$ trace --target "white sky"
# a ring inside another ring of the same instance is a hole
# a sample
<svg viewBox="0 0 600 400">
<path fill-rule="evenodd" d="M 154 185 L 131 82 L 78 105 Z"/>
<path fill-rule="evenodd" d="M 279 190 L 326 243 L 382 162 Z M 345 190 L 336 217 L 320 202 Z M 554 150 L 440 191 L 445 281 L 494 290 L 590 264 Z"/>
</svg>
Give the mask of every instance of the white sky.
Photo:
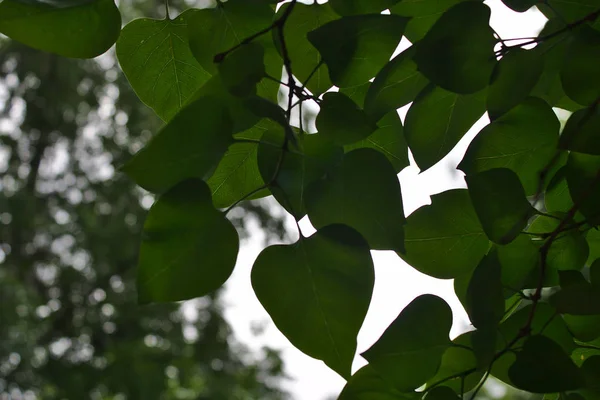
<svg viewBox="0 0 600 400">
<path fill-rule="evenodd" d="M 282 350 L 287 372 L 293 379 L 287 386 L 297 400 L 322 400 L 339 394 L 346 381 L 319 361 L 305 355 L 295 348 L 276 328 L 252 291 L 250 280 L 251 266 L 262 249 L 259 231 L 256 239 L 243 246 L 239 255 L 236 269 L 226 285 L 225 302 L 225 316 L 233 327 L 237 339 L 257 350 L 265 345 Z M 393 252 L 373 251 L 376 278 L 373 298 L 364 324 L 358 337 L 358 353 L 368 349 L 378 338 L 404 307 L 420 294 L 429 293 L 443 297 L 452 307 L 454 314 L 454 324 L 451 332 L 452 338 L 468 329 L 469 323 L 465 312 L 454 294 L 452 280 L 438 280 L 420 273 L 405 263 Z M 417 208 L 430 202 L 430 195 L 454 188 L 465 187 L 462 172 L 455 169 L 470 141 L 480 129 L 489 122 L 485 115 L 446 158 L 429 170 L 419 175 L 417 166 L 408 167 L 399 174 L 402 188 L 405 212 L 409 214 Z M 485 2 L 492 8 L 491 25 L 503 39 L 536 36 L 546 20 L 540 12 L 534 9 L 524 13 L 516 13 L 504 6 L 500 0 L 489 0 Z M 253 335 L 251 325 L 257 322 L 268 322 L 265 332 L 259 338 Z M 307 220 L 302 220 L 301 226 L 305 235 L 310 235 L 314 231 Z M 353 372 L 367 363 L 358 355 L 354 361 Z M 407 110 L 405 107 L 399 110 L 402 120 Z M 290 222 L 290 232 L 295 230 L 294 224 Z M 406 47 L 403 41 L 398 51 Z"/>
</svg>

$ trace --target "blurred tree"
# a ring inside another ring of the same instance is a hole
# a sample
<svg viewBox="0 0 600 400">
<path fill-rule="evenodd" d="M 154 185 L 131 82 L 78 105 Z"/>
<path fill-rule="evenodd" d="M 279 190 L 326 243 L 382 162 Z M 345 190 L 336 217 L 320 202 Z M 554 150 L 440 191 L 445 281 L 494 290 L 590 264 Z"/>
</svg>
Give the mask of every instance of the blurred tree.
<svg viewBox="0 0 600 400">
<path fill-rule="evenodd" d="M 279 387 L 283 374 L 282 362 L 277 351 L 266 349 L 259 355 L 252 354 L 232 337 L 231 329 L 223 318 L 218 294 L 184 304 L 167 304 L 139 307 L 136 303 L 134 278 L 139 237 L 144 215 L 154 199 L 115 169 L 142 146 L 161 123 L 150 109 L 141 104 L 121 74 L 111 52 L 93 61 L 71 60 L 32 50 L 14 42 L 0 39 L 0 399 L 281 399 L 289 396 Z M 259 203 L 251 203 L 233 217 L 242 237 L 246 237 L 245 220 L 254 219 L 275 236 L 284 236 L 283 222 L 268 217 L 267 207 Z M 133 16 L 136 7 L 129 4 Z"/>
</svg>

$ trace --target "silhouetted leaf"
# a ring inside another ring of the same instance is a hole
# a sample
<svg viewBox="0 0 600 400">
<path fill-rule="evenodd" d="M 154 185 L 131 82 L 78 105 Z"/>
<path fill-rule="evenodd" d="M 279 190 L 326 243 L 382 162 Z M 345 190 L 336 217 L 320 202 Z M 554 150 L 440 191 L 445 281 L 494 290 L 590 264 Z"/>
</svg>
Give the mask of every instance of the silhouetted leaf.
<svg viewBox="0 0 600 400">
<path fill-rule="evenodd" d="M 391 13 L 411 18 L 408 23 L 405 31 L 405 35 L 413 44 L 422 39 L 429 30 L 445 11 L 454 5 L 459 3 L 464 0 L 403 0 L 390 9 Z"/>
<path fill-rule="evenodd" d="M 467 309 L 470 319 L 474 326 L 478 328 L 495 327 L 501 320 L 504 314 L 504 299 L 501 278 L 501 266 L 498 257 L 497 252 L 492 250 L 481 261 L 475 269 L 469 283 L 467 294 Z"/>
<path fill-rule="evenodd" d="M 446 386 L 440 386 L 435 388 L 428 392 L 424 399 L 427 400 L 459 400 L 458 396 L 453 390 Z"/>
<path fill-rule="evenodd" d="M 565 62 L 560 74 L 562 85 L 566 94 L 572 99 L 582 105 L 589 105 L 597 101 L 600 97 L 600 78 L 598 75 L 596 66 L 600 65 L 600 32 L 584 25 L 575 35 L 574 39 L 570 44 L 565 56 L 568 62 Z"/>
<path fill-rule="evenodd" d="M 367 14 L 378 13 L 389 8 L 401 0 L 332 0 L 329 2 L 331 6 L 338 14 L 343 15 Z"/>
<path fill-rule="evenodd" d="M 415 400 L 421 398 L 417 393 L 403 393 L 396 390 L 383 379 L 370 365 L 366 365 L 356 372 L 348 381 L 338 398 L 338 400 Z"/>
<path fill-rule="evenodd" d="M 577 111 L 570 116 L 561 135 L 559 143 L 560 147 L 564 149 L 587 154 L 596 155 L 600 155 L 600 144 L 598 140 L 598 133 L 600 129 L 600 110 L 594 106 L 593 107 L 580 110 Z"/>
<path fill-rule="evenodd" d="M 570 152 L 566 168 L 566 178 L 570 194 L 575 204 L 577 204 L 579 210 L 591 223 L 596 224 L 600 222 L 600 213 L 597 206 L 600 199 L 600 156 L 590 155 Z"/>
<path fill-rule="evenodd" d="M 511 242 L 505 245 L 496 246 L 500 263 L 502 267 L 502 282 L 505 289 L 505 298 L 506 298 L 518 291 L 524 289 L 528 281 L 531 276 L 538 277 L 535 274 L 539 261 L 539 248 L 532 241 L 530 236 L 523 234 L 518 236 Z"/>
<path fill-rule="evenodd" d="M 377 125 L 347 96 L 342 93 L 325 93 L 320 104 L 320 111 L 316 119 L 316 126 L 320 134 L 327 138 L 336 144 L 341 146 L 351 144 L 364 139 L 371 135 L 377 129 Z"/>
<path fill-rule="evenodd" d="M 266 74 L 264 62 L 264 49 L 259 45 L 255 43 L 251 43 L 241 47 L 233 52 L 219 64 L 218 70 L 225 87 L 234 95 L 243 96 L 256 93 L 256 86 Z M 245 68 L 240 68 L 241 64 Z"/>
</svg>

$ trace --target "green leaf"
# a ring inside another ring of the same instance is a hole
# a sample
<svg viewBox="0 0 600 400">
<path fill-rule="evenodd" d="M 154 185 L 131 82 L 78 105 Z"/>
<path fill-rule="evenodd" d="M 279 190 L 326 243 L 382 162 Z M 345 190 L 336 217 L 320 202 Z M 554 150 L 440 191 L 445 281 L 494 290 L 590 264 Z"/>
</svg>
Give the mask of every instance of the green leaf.
<svg viewBox="0 0 600 400">
<path fill-rule="evenodd" d="M 345 154 L 340 163 L 322 178 L 312 183 L 306 190 L 304 203 L 311 222 L 318 229 L 327 225 L 338 223 L 347 225 L 356 230 L 367 240 L 371 249 L 404 252 L 404 238 L 403 227 L 405 220 L 402 205 L 402 199 L 399 181 L 392 166 L 382 154 L 372 149 L 360 149 Z"/>
<path fill-rule="evenodd" d="M 526 99 L 535 86 L 541 75 L 543 70 L 543 59 L 537 51 L 518 48 L 510 51 L 499 61 L 494 70 L 488 90 L 487 105 L 488 112 L 492 120 L 503 114 Z"/>
<path fill-rule="evenodd" d="M 389 61 L 401 38 L 408 19 L 395 15 L 370 14 L 370 15 L 349 16 L 330 22 L 315 30 L 308 33 L 308 39 L 319 51 L 323 60 L 329 69 L 329 75 L 333 83 L 340 88 L 360 85 L 370 80 Z"/>
<path fill-rule="evenodd" d="M 373 14 L 378 13 L 389 8 L 401 0 L 331 0 L 330 3 L 335 12 L 343 16 L 361 14 Z"/>
<path fill-rule="evenodd" d="M 508 7 L 515 11 L 520 12 L 524 12 L 528 10 L 532 7 L 537 3 L 537 0 L 502 0 L 503 3 Z"/>
<path fill-rule="evenodd" d="M 396 390 L 384 380 L 381 377 L 370 365 L 366 365 L 359 370 L 351 377 L 339 396 L 337 400 L 407 400 L 418 399 L 421 397 L 417 394 L 402 393 Z"/>
<path fill-rule="evenodd" d="M 173 20 L 136 19 L 124 27 L 116 46 L 116 53 L 120 64 L 129 82 L 140 99 L 157 113 L 163 120 L 168 121 L 184 107 L 198 89 L 211 77 L 196 61 L 190 51 L 187 37 L 187 24 L 197 10 L 188 10 Z"/>
<path fill-rule="evenodd" d="M 258 143 L 265 132 L 269 129 L 274 129 L 275 124 L 267 120 L 264 120 L 252 128 L 236 135 L 234 139 L 258 141 L 255 143 L 235 142 L 231 144 L 221 160 L 212 176 L 207 181 L 211 190 L 214 206 L 218 208 L 224 208 L 230 206 L 252 191 L 265 184 L 259 172 L 257 159 Z M 270 193 L 266 189 L 249 198 L 253 199 L 266 196 Z"/>
<path fill-rule="evenodd" d="M 518 352 L 515 363 L 509 370 L 510 379 L 519 388 L 534 393 L 552 393 L 580 389 L 584 384 L 583 375 L 579 369 L 557 343 L 542 335 L 533 335 L 526 340 L 522 351 Z"/>
<path fill-rule="evenodd" d="M 577 204 L 580 212 L 587 218 L 589 223 L 598 224 L 600 221 L 600 214 L 597 206 L 600 200 L 600 156 L 589 155 L 571 152 L 568 159 L 566 169 L 566 178 L 570 194 L 575 204 Z"/>
<path fill-rule="evenodd" d="M 556 307 L 559 312 L 574 315 L 600 315 L 600 290 L 586 282 L 583 282 L 565 287 L 553 295 L 552 302 Z"/>
<path fill-rule="evenodd" d="M 318 50 L 308 41 L 307 34 L 325 24 L 338 18 L 338 16 L 331 7 L 330 3 L 321 4 L 315 3 L 308 5 L 300 3 L 295 4 L 293 11 L 285 23 L 284 36 L 289 56 L 291 60 L 302 60 L 293 64 L 293 73 L 302 83 L 306 83 L 306 87 L 315 95 L 319 95 L 327 91 L 332 86 L 327 65 L 321 64 L 321 57 Z M 285 4 L 278 10 L 278 18 L 282 15 L 289 5 Z M 277 43 L 279 42 L 278 33 L 274 29 L 273 34 L 273 40 Z M 310 76 L 311 79 L 307 81 Z"/>
<path fill-rule="evenodd" d="M 197 177 L 202 179 L 211 175 L 214 169 L 232 141 L 231 130 L 231 121 L 226 108 L 215 97 L 202 97 L 184 108 L 165 126 L 160 130 L 156 136 L 123 167 L 123 171 L 139 185 L 145 189 L 154 192 L 162 192 L 187 178 Z M 198 124 L 199 119 L 203 124 Z"/>
<path fill-rule="evenodd" d="M 403 133 L 403 128 L 402 123 L 396 111 L 392 111 L 381 119 L 378 123 L 378 129 L 365 139 L 343 147 L 346 152 L 361 148 L 368 148 L 376 150 L 384 154 L 393 167 L 395 172 L 398 173 L 410 164 L 408 156 L 408 148 Z"/>
<path fill-rule="evenodd" d="M 566 60 L 560 72 L 560 76 L 563 88 L 566 94 L 572 99 L 578 103 L 584 105 L 590 105 L 597 101 L 600 97 L 600 79 L 597 66 L 600 65 L 600 32 L 587 26 L 583 26 L 576 33 L 573 40 L 570 44 L 566 53 Z"/>
<path fill-rule="evenodd" d="M 406 254 L 399 254 L 405 261 L 421 272 L 440 279 L 448 279 L 457 277 L 473 270 L 489 248 L 489 243 L 476 215 L 466 190 L 451 190 L 432 196 L 432 205 L 421 207 L 409 216 L 405 228 L 405 240 Z"/>
<path fill-rule="evenodd" d="M 409 391 L 417 388 L 426 382 L 430 377 L 434 376 L 439 367 L 443 353 L 451 343 L 448 336 L 452 323 L 452 311 L 444 300 L 434 295 L 422 295 L 413 300 L 398 316 L 386 330 L 376 343 L 362 355 L 382 377 L 400 391 Z"/>
<path fill-rule="evenodd" d="M 566 179 L 566 167 L 561 167 L 554 176 L 549 183 L 544 196 L 546 210 L 550 212 L 567 212 L 573 205 L 573 201 L 570 195 Z"/>
<path fill-rule="evenodd" d="M 600 111 L 596 105 L 592 107 L 575 111 L 569 118 L 561 135 L 559 143 L 560 148 L 586 154 L 596 155 L 600 155 L 600 144 L 598 140 L 598 133 L 600 130 Z"/>
<path fill-rule="evenodd" d="M 377 129 L 377 125 L 360 109 L 356 103 L 343 93 L 335 92 L 323 94 L 323 99 L 320 105 L 320 111 L 316 118 L 316 126 L 319 133 L 328 138 L 337 145 L 341 146 L 351 144 L 363 140 L 369 136 Z"/>
<path fill-rule="evenodd" d="M 572 23 L 581 19 L 598 10 L 598 4 L 596 0 L 548 0 L 548 4 L 551 6 L 555 13 L 561 17 L 566 23 Z"/>
<path fill-rule="evenodd" d="M 278 329 L 300 350 L 310 356 L 322 360 L 331 368 L 346 378 L 350 377 L 351 365 L 356 349 L 356 337 L 365 317 L 371 298 L 374 282 L 374 269 L 368 245 L 360 235 L 350 228 L 340 225 L 331 225 L 320 230 L 309 238 L 302 238 L 296 244 L 271 246 L 261 252 L 254 264 L 251 277 L 253 288 L 259 300 L 272 318 Z"/>
<path fill-rule="evenodd" d="M 410 47 L 395 57 L 387 64 L 382 68 L 375 78 L 367 93 L 364 104 L 365 111 L 376 120 L 378 120 L 391 111 L 399 108 L 413 101 L 417 95 L 427 85 L 428 81 L 417 69 L 417 64 L 413 61 L 414 51 L 415 47 Z"/>
<path fill-rule="evenodd" d="M 537 272 L 539 260 L 539 248 L 532 241 L 530 236 L 522 234 L 516 237 L 513 241 L 506 245 L 496 246 L 500 263 L 502 267 L 502 283 L 505 288 L 505 298 L 508 297 L 518 291 L 526 288 L 526 284 L 532 276 L 537 277 L 533 271 Z"/>
<path fill-rule="evenodd" d="M 420 71 L 430 80 L 442 88 L 456 93 L 465 94 L 474 93 L 486 87 L 495 65 L 494 46 L 496 41 L 489 25 L 490 8 L 482 3 L 473 1 L 467 1 L 454 6 L 444 13 L 419 43 L 414 59 Z"/>
<path fill-rule="evenodd" d="M 391 13 L 407 17 L 411 17 L 405 31 L 405 36 L 413 43 L 415 43 L 423 38 L 425 35 L 445 11 L 454 5 L 459 3 L 464 0 L 403 0 L 390 9 Z"/>
<path fill-rule="evenodd" d="M 139 303 L 179 301 L 203 296 L 221 287 L 231 274 L 235 266 L 239 245 L 237 231 L 224 215 L 213 208 L 208 186 L 201 180 L 191 179 L 178 184 L 160 197 L 150 210 L 144 224 L 139 260 L 137 282 Z"/>
<path fill-rule="evenodd" d="M 600 315 L 574 315 L 564 314 L 563 318 L 569 330 L 577 340 L 586 342 L 594 340 L 600 337 Z"/>
<path fill-rule="evenodd" d="M 239 96 L 244 96 L 256 93 L 256 86 L 262 79 L 266 73 L 264 62 L 264 51 L 263 47 L 255 43 L 251 43 L 243 46 L 234 51 L 219 64 L 218 68 L 220 76 L 226 88 L 233 94 Z M 241 64 L 245 68 L 240 68 Z"/>
<path fill-rule="evenodd" d="M 64 2 L 4 0 L 0 5 L 0 33 L 5 35 L 28 46 L 67 57 L 80 58 L 92 58 L 105 52 L 113 45 L 119 36 L 121 27 L 121 16 L 113 0 L 94 0 L 82 2 Z"/>
<path fill-rule="evenodd" d="M 304 206 L 305 191 L 309 184 L 321 178 L 343 155 L 343 149 L 336 146 L 321 135 L 303 135 L 298 138 L 300 143 L 299 148 L 303 149 L 303 153 L 291 152 L 282 150 L 284 139 L 283 135 L 278 131 L 269 130 L 262 138 L 258 150 L 258 164 L 262 179 L 266 182 L 271 182 L 275 176 L 271 192 L 280 204 L 298 220 L 302 218 L 306 213 Z"/>
<path fill-rule="evenodd" d="M 600 392 L 600 356 L 593 356 L 586 359 L 581 368 L 586 384 L 587 388 L 596 392 Z"/>
<path fill-rule="evenodd" d="M 480 371 L 487 371 L 495 358 L 496 352 L 497 338 L 498 340 L 497 324 L 487 324 L 472 332 L 471 341 L 472 349 L 477 361 L 477 366 Z M 502 311 L 504 311 L 504 301 L 502 298 Z"/>
<path fill-rule="evenodd" d="M 555 154 L 560 124 L 556 116 L 549 105 L 540 99 L 530 97 L 520 104 L 498 118 L 482 130 L 470 144 L 459 168 L 468 175 L 494 168 L 507 168 L 516 173 L 525 189 L 526 195 L 532 195 L 537 192 L 539 185 L 539 173 L 544 169 Z"/>
<path fill-rule="evenodd" d="M 523 187 L 516 174 L 507 168 L 495 168 L 467 176 L 465 179 L 473 205 L 484 230 L 489 239 L 499 244 L 506 244 L 514 240 L 527 225 L 528 219 L 537 213 L 527 199 Z"/>
<path fill-rule="evenodd" d="M 459 400 L 458 395 L 450 388 L 446 386 L 439 386 L 429 391 L 424 400 Z"/>
<path fill-rule="evenodd" d="M 434 85 L 430 85 L 420 93 L 412 104 L 406 116 L 405 123 L 405 135 L 408 145 L 419 168 L 423 171 L 431 167 L 447 155 L 470 128 L 485 113 L 485 101 L 484 92 L 467 95 L 461 95 L 450 92 Z"/>
<path fill-rule="evenodd" d="M 475 269 L 469 283 L 467 291 L 467 310 L 470 320 L 475 327 L 479 329 L 490 327 L 495 327 L 502 319 L 504 315 L 504 308 L 505 304 L 501 279 L 501 265 L 496 251 L 493 250 L 483 258 Z"/>
</svg>

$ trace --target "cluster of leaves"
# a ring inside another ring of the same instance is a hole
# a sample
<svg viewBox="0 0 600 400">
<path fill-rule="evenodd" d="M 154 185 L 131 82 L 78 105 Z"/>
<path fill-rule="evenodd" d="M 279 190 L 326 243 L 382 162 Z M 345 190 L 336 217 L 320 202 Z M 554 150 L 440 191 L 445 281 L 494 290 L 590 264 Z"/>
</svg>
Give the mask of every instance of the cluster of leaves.
<svg viewBox="0 0 600 400">
<path fill-rule="evenodd" d="M 167 123 L 122 169 L 142 187 L 160 195 L 145 223 L 138 267 L 138 292 L 141 303 L 180 300 L 206 295 L 222 285 L 234 269 L 239 238 L 225 215 L 241 201 L 272 195 L 297 221 L 307 215 L 317 232 L 292 244 L 269 246 L 258 256 L 250 276 L 255 293 L 279 329 L 299 350 L 322 361 L 349 381 L 339 399 L 457 399 L 469 392 L 474 399 L 489 374 L 526 392 L 551 394 L 564 399 L 600 398 L 600 249 L 597 205 L 600 200 L 600 74 L 600 10 L 595 1 L 547 1 L 538 5 L 550 20 L 537 38 L 503 40 L 489 26 L 490 9 L 480 1 L 332 0 L 324 4 L 304 4 L 293 0 L 277 8 L 277 0 L 230 0 L 208 9 L 190 9 L 171 20 L 138 19 L 123 28 L 115 45 L 119 61 L 136 94 Z M 438 296 L 422 295 L 405 308 L 374 345 L 361 355 L 370 363 L 351 376 L 357 336 L 370 303 L 374 281 L 370 250 L 393 250 L 417 270 L 437 278 L 455 278 L 455 289 L 476 329 L 451 341 L 448 336 L 452 318 L 450 307 Z M 95 0 L 70 7 L 5 0 L 0 6 L 0 31 L 32 46 L 70 56 L 88 56 L 101 53 L 117 38 L 118 14 L 110 0 Z M 440 161 L 487 110 L 491 121 L 472 142 L 458 168 L 465 173 L 468 188 L 434 195 L 431 203 L 405 218 L 397 173 L 408 164 L 408 148 L 422 171 Z M 292 111 L 309 101 L 319 104 L 315 134 L 306 133 L 301 121 L 293 126 Z M 536 0 L 503 0 L 512 9 L 522 13 L 537 4 Z M 573 112 L 562 132 L 553 106 Z M 413 45 L 389 61 L 404 35 Z M 396 109 L 412 102 L 403 127 Z M 275 101 L 281 85 L 288 94 L 283 108 Z M 103 21 L 99 36 L 91 21 Z M 77 22 L 63 23 L 75 14 Z"/>
</svg>

